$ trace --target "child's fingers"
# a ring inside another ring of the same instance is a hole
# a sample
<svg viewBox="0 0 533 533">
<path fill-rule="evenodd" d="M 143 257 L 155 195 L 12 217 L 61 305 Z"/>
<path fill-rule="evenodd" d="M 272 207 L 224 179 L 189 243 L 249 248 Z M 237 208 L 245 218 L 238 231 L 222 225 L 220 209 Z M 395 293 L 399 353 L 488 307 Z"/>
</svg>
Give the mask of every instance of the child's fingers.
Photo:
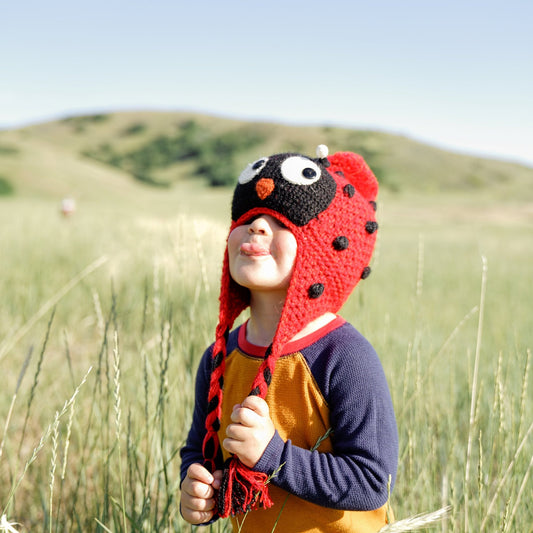
<svg viewBox="0 0 533 533">
<path fill-rule="evenodd" d="M 187 496 L 188 500 L 208 500 L 214 497 L 215 491 L 211 484 L 209 485 L 191 478 L 185 478 L 181 488 L 182 494 Z"/>
<path fill-rule="evenodd" d="M 215 492 L 214 488 L 210 485 L 205 484 L 197 481 L 192 480 L 186 484 L 185 481 L 182 485 L 182 492 L 186 493 L 190 498 L 200 500 L 208 500 L 214 497 Z"/>
<path fill-rule="evenodd" d="M 188 498 L 182 498 L 182 507 L 186 507 L 192 512 L 206 512 L 213 511 L 215 507 L 215 500 L 212 498 L 207 499 L 201 498 L 194 498 L 189 496 Z"/>
<path fill-rule="evenodd" d="M 256 397 L 247 397 L 242 403 L 240 407 L 236 407 L 231 414 L 232 423 L 226 427 L 226 438 L 222 441 L 222 446 L 229 452 L 237 455 L 246 466 L 253 467 L 260 458 L 275 432 L 275 428 L 271 419 L 270 419 L 268 406 L 263 399 Z"/>
<path fill-rule="evenodd" d="M 264 399 L 257 396 L 247 396 L 242 403 L 241 407 L 245 407 L 255 412 L 260 416 L 265 417 L 269 417 L 269 409 L 268 405 Z"/>
<path fill-rule="evenodd" d="M 202 524 L 210 521 L 214 514 L 214 509 L 205 510 L 195 509 L 194 507 L 190 507 L 182 500 L 180 508 L 182 516 L 188 522 L 192 524 Z"/>
<path fill-rule="evenodd" d="M 216 470 L 213 474 L 214 480 L 212 484 L 212 487 L 216 490 L 220 489 L 222 479 L 223 477 L 223 471 L 221 470 Z"/>
<path fill-rule="evenodd" d="M 254 427 L 261 423 L 261 417 L 254 411 L 246 407 L 242 407 L 233 411 L 231 415 L 231 421 L 236 424 L 240 424 L 247 427 Z"/>
<path fill-rule="evenodd" d="M 229 424 L 226 428 L 226 436 L 231 439 L 238 441 L 244 441 L 249 434 L 251 428 L 242 423 L 236 423 L 234 424 Z"/>
<path fill-rule="evenodd" d="M 205 467 L 198 463 L 194 463 L 189 466 L 187 473 L 187 477 L 199 481 L 208 485 L 212 484 L 214 480 L 213 476 Z"/>
<path fill-rule="evenodd" d="M 189 467 L 181 488 L 181 511 L 184 519 L 193 524 L 196 524 L 208 522 L 214 515 L 215 502 L 214 498 L 215 492 L 220 486 L 222 475 L 222 470 L 217 470 L 212 474 L 204 467 L 198 463 L 194 463 Z"/>
</svg>

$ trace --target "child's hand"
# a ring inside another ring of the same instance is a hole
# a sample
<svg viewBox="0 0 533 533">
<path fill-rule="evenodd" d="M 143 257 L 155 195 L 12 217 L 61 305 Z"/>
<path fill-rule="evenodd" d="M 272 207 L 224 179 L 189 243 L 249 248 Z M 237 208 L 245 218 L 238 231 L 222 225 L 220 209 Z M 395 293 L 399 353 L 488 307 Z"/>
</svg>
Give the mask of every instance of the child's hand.
<svg viewBox="0 0 533 533">
<path fill-rule="evenodd" d="M 267 446 L 275 433 L 275 427 L 269 415 L 269 409 L 267 403 L 263 399 L 256 396 L 248 396 L 242 403 L 234 406 L 231 418 L 233 423 L 228 425 L 226 429 L 227 438 L 223 442 L 224 448 L 229 452 L 237 455 L 241 462 L 252 469 L 262 456 Z"/>
<path fill-rule="evenodd" d="M 222 470 L 217 470 L 212 474 L 204 467 L 198 463 L 191 464 L 187 471 L 187 475 L 182 484 L 181 491 L 181 514 L 186 521 L 192 524 L 199 524 L 208 522 L 214 515 L 215 502 L 214 497 L 215 491 L 219 489 L 222 477 Z"/>
</svg>

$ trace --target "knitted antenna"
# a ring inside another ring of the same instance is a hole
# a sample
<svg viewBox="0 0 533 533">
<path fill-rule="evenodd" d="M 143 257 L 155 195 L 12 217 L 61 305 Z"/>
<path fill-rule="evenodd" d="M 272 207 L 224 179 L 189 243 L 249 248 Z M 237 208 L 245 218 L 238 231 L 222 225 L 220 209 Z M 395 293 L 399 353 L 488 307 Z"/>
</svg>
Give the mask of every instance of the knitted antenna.
<svg viewBox="0 0 533 533">
<path fill-rule="evenodd" d="M 250 387 L 250 394 L 265 398 L 278 360 L 285 345 L 310 322 L 328 312 L 337 313 L 359 281 L 370 274 L 369 263 L 376 240 L 375 201 L 378 190 L 376 178 L 361 156 L 350 152 L 343 152 L 327 157 L 327 147 L 319 146 L 316 160 L 299 154 L 278 154 L 260 159 L 246 168 L 241 175 L 233 197 L 231 230 L 260 214 L 272 215 L 294 234 L 297 244 L 297 256 L 279 323 L 273 340 Z M 220 446 L 218 434 L 221 421 L 227 336 L 236 318 L 249 304 L 250 292 L 234 282 L 229 273 L 228 253 L 226 248 L 222 272 L 219 319 L 213 351 L 203 452 L 206 466 L 213 471 Z M 272 505 L 266 485 L 267 475 L 249 469 L 234 456 L 225 463 L 223 481 L 217 496 L 218 516 L 225 517 Z"/>
</svg>

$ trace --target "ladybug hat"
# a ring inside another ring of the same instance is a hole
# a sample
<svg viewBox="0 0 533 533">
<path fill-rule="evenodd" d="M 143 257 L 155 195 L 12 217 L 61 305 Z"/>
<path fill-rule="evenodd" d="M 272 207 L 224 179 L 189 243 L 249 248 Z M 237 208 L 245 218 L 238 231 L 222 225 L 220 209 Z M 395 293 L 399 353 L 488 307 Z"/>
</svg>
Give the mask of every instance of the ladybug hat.
<svg viewBox="0 0 533 533">
<path fill-rule="evenodd" d="M 259 214 L 268 214 L 277 219 L 293 233 L 297 243 L 297 254 L 292 276 L 276 333 L 254 380 L 250 385 L 250 394 L 265 398 L 271 381 L 277 359 L 282 355 L 284 345 L 309 323 L 327 312 L 337 313 L 361 278 L 366 278 L 370 272 L 369 264 L 376 240 L 375 201 L 379 186 L 374 175 L 361 156 L 350 152 L 339 152 L 328 157 L 328 147 L 319 145 L 316 159 L 293 153 L 285 153 L 264 157 L 249 165 L 241 174 L 233 196 L 231 231 Z M 212 368 L 208 398 L 208 410 L 203 451 L 206 467 L 214 470 L 216 457 L 220 446 L 217 433 L 220 427 L 227 336 L 235 320 L 250 303 L 250 291 L 234 282 L 229 273 L 228 251 L 226 247 L 221 283 L 219 318 L 212 354 Z M 265 483 L 266 475 L 249 469 L 233 456 L 225 466 L 225 475 L 218 496 L 218 515 L 224 517 L 260 507 L 269 507 L 271 503 Z"/>
</svg>

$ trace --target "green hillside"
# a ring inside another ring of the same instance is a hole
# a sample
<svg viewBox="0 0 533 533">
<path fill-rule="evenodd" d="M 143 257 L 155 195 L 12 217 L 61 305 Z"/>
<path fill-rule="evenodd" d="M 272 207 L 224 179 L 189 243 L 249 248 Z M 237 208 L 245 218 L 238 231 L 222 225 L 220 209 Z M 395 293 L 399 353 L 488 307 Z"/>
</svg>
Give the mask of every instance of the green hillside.
<svg viewBox="0 0 533 533">
<path fill-rule="evenodd" d="M 18 130 L 0 131 L 0 195 L 59 197 L 73 194 L 78 198 L 99 200 L 104 196 L 110 199 L 132 199 L 139 195 L 139 186 L 146 195 L 152 189 L 175 190 L 178 183 L 201 187 L 205 185 L 232 185 L 244 165 L 262 155 L 282 151 L 300 151 L 313 156 L 316 145 L 327 144 L 331 151 L 349 150 L 361 153 L 376 173 L 383 189 L 398 193 L 414 193 L 458 192 L 464 195 L 480 195 L 489 199 L 510 200 L 532 200 L 533 168 L 501 161 L 457 154 L 420 143 L 405 137 L 376 131 L 353 130 L 326 126 L 295 127 L 280 124 L 246 122 L 192 113 L 168 112 L 122 112 L 118 113 L 75 117 L 29 126 Z"/>
</svg>

